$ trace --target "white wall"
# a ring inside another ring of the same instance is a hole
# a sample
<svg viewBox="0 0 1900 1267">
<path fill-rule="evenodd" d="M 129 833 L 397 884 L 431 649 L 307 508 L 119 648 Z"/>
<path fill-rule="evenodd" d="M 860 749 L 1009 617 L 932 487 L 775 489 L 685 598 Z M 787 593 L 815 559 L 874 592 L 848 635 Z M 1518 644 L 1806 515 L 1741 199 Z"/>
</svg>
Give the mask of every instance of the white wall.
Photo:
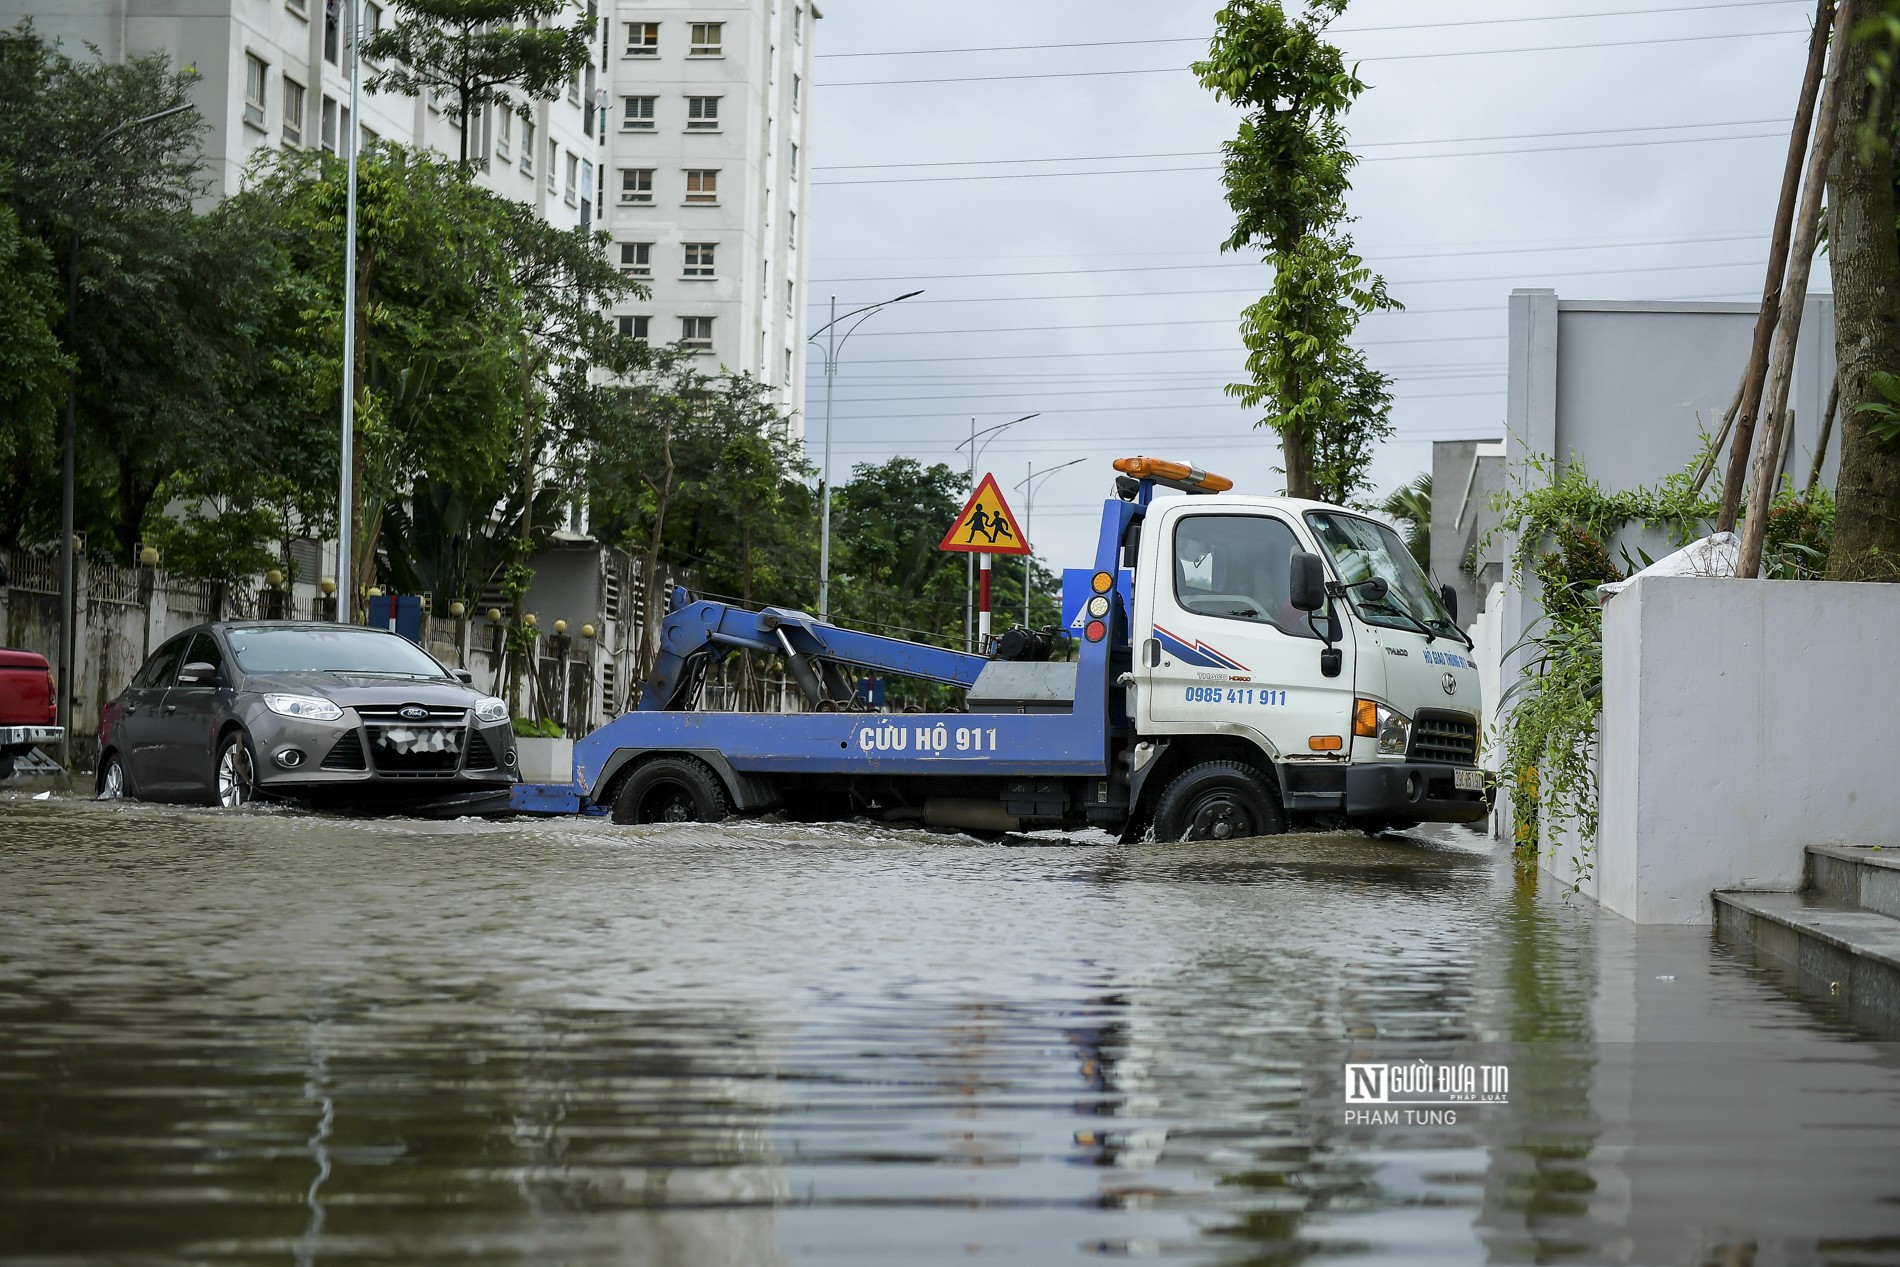
<svg viewBox="0 0 1900 1267">
<path fill-rule="evenodd" d="M 1900 585 L 1645 576 L 1610 600 L 1605 610 L 1603 711 L 1600 733 L 1601 816 L 1596 853 L 1596 895 L 1603 906 L 1640 923 L 1709 923 L 1713 889 L 1798 889 L 1805 845 L 1854 842 L 1900 846 L 1900 767 L 1891 730 L 1900 714 Z"/>
</svg>

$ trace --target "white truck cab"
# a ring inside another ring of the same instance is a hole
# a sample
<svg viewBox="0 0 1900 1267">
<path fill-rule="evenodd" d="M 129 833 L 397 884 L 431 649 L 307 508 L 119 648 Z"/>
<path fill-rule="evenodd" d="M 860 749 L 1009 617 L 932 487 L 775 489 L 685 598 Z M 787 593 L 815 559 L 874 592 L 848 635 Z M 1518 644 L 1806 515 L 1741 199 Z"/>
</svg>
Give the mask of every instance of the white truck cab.
<svg viewBox="0 0 1900 1267">
<path fill-rule="evenodd" d="M 1410 826 L 1422 821 L 1474 821 L 1489 813 L 1485 777 L 1479 769 L 1479 677 L 1465 635 L 1392 528 L 1351 510 L 1315 501 L 1226 494 L 1157 499 L 1149 506 L 1134 554 L 1130 716 L 1140 740 L 1135 761 L 1160 765 L 1168 748 L 1178 754 L 1154 773 L 1167 782 L 1180 775 L 1210 735 L 1244 740 L 1271 762 L 1284 815 L 1338 816 L 1367 829 Z M 1217 819 L 1199 824 L 1160 822 L 1166 835 L 1220 836 Z M 1178 817 L 1182 807 L 1154 805 L 1157 818 Z M 1234 826 L 1259 829 L 1243 811 Z"/>
</svg>

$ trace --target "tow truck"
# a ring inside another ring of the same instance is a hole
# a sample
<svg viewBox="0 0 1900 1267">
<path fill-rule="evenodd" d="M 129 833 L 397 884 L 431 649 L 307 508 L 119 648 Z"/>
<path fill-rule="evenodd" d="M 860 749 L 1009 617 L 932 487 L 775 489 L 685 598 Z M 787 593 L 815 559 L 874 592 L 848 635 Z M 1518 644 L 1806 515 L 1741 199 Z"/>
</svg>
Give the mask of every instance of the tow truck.
<svg viewBox="0 0 1900 1267">
<path fill-rule="evenodd" d="M 1480 767 L 1479 680 L 1449 587 L 1435 592 L 1391 528 L 1345 507 L 1306 500 L 1231 494 L 1232 481 L 1185 463 L 1143 457 L 1116 459 L 1113 494 L 1104 502 L 1076 658 L 1053 659 L 1051 633 L 1012 627 L 980 655 L 850 630 L 783 607 L 753 610 L 672 592 L 653 669 L 643 682 L 638 706 L 576 742 L 573 801 L 631 825 L 774 814 L 815 821 L 861 818 L 988 834 L 1096 827 L 1129 841 L 1231 840 L 1304 827 L 1406 828 L 1427 821 L 1474 822 L 1490 812 L 1491 781 Z M 723 713 L 699 708 L 707 673 L 724 658 L 743 651 L 780 657 L 811 709 L 796 713 Z M 929 713 L 872 711 L 856 684 L 868 672 L 952 687 L 962 702 Z"/>
</svg>

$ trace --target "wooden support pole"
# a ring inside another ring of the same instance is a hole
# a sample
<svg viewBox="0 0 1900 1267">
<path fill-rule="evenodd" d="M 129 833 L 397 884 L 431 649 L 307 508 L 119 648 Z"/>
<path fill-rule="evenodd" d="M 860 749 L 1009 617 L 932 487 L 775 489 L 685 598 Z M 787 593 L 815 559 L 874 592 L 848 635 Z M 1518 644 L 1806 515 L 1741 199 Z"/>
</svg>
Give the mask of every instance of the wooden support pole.
<svg viewBox="0 0 1900 1267">
<path fill-rule="evenodd" d="M 1739 410 L 1744 392 L 1744 380 L 1738 382 L 1736 391 L 1722 418 L 1718 431 L 1710 442 L 1708 450 L 1698 464 L 1692 483 L 1692 492 L 1699 494 L 1715 468 L 1718 453 L 1729 436 Z"/>
<path fill-rule="evenodd" d="M 1781 301 L 1765 415 L 1767 427 L 1754 458 L 1748 515 L 1743 529 L 1736 576 L 1749 579 L 1759 575 L 1768 509 L 1777 489 L 1789 416 L 1787 406 L 1806 292 L 1818 239 L 1820 215 L 1842 92 L 1845 47 L 1857 0 L 1844 0 L 1837 21 L 1840 39 L 1828 70 L 1802 194 L 1796 233 Z"/>
<path fill-rule="evenodd" d="M 1838 372 L 1833 383 L 1823 415 L 1810 472 L 1803 493 L 1804 499 L 1812 498 L 1818 485 L 1839 404 L 1840 390 Z"/>
<path fill-rule="evenodd" d="M 1745 475 L 1768 367 L 1771 345 L 1778 322 L 1779 307 L 1805 153 L 1826 63 L 1829 34 L 1835 24 L 1834 0 L 1818 0 L 1806 69 L 1791 134 L 1779 204 L 1776 213 L 1760 310 L 1755 324 L 1749 359 L 1744 371 L 1742 405 L 1736 421 L 1716 527 L 1718 531 L 1732 531 L 1737 520 Z"/>
</svg>

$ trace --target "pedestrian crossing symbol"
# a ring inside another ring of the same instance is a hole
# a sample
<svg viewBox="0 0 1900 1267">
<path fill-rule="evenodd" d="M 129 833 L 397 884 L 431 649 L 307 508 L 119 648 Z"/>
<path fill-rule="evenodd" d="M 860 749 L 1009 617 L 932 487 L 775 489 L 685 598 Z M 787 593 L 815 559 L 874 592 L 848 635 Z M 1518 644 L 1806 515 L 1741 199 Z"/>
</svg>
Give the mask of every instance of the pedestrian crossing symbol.
<svg viewBox="0 0 1900 1267">
<path fill-rule="evenodd" d="M 996 484 L 993 475 L 985 475 L 939 546 L 939 550 L 1004 555 L 1026 555 L 1031 553 L 1031 548 Z"/>
</svg>

